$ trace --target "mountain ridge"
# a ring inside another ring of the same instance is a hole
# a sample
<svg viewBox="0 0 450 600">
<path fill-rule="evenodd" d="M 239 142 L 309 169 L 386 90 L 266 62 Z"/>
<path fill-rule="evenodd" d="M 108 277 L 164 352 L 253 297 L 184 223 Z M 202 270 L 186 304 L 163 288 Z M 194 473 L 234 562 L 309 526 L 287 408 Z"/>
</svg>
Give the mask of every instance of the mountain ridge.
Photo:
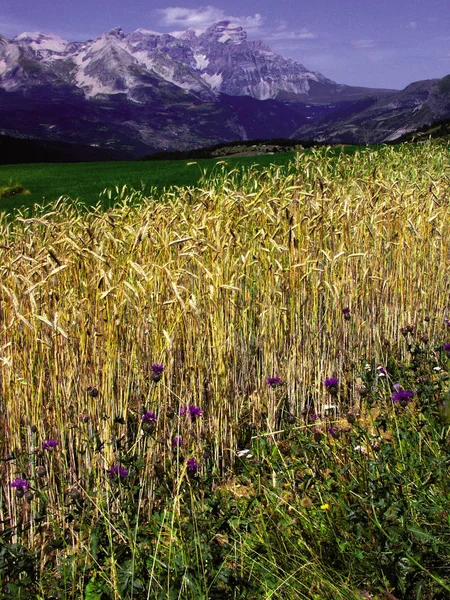
<svg viewBox="0 0 450 600">
<path fill-rule="evenodd" d="M 360 111 L 356 111 L 353 115 L 336 118 L 331 122 L 326 117 L 315 123 L 313 127 L 306 125 L 302 126 L 295 132 L 293 137 L 331 143 L 375 143 L 390 142 L 401 139 L 405 136 L 440 121 L 450 118 L 450 75 L 443 78 L 424 80 L 411 83 L 404 89 L 393 94 L 386 98 L 382 98 Z"/>
<path fill-rule="evenodd" d="M 312 86 L 323 90 L 323 96 L 331 89 L 343 97 L 348 87 L 349 94 L 354 94 L 355 87 L 338 84 L 316 71 L 310 71 L 300 63 L 277 54 L 261 40 L 249 40 L 242 27 L 233 25 L 231 21 L 219 21 L 198 35 L 191 29 L 178 36 L 139 29 L 127 34 L 119 27 L 106 32 L 94 40 L 82 42 L 69 42 L 56 35 L 37 32 L 25 32 L 10 40 L 2 37 L 2 47 L 0 51 L 0 86 L 4 89 L 17 89 L 22 83 L 18 71 L 24 72 L 24 61 L 28 70 L 45 72 L 56 82 L 73 84 L 89 96 L 126 92 L 130 93 L 144 73 L 159 76 L 183 89 L 201 94 L 210 91 L 204 99 L 213 100 L 220 92 L 229 95 L 251 96 L 259 100 L 276 99 L 279 94 L 289 94 L 306 98 Z M 392 90 L 380 90 L 382 94 Z"/>
<path fill-rule="evenodd" d="M 119 26 L 92 40 L 77 42 L 64 40 L 57 35 L 38 32 L 25 32 L 10 40 L 0 35 L 0 134 L 63 141 L 119 151 L 135 157 L 153 152 L 200 147 L 216 143 L 257 138 L 294 137 L 298 139 L 337 140 L 352 136 L 357 143 L 390 136 L 406 126 L 408 96 L 397 90 L 359 87 L 336 83 L 318 72 L 309 70 L 302 64 L 277 54 L 261 40 L 249 40 L 243 28 L 228 21 L 219 21 L 202 32 L 190 30 L 173 35 L 140 28 L 127 34 Z M 367 126 L 357 119 L 379 119 L 379 111 L 394 114 L 396 110 L 405 113 L 400 127 L 387 117 L 383 135 L 367 134 Z M 439 109 L 430 102 L 429 116 L 445 117 Z M 389 107 L 389 98 L 398 98 L 402 107 Z M 424 104 L 429 101 L 429 94 L 418 86 Z M 422 126 L 423 120 L 414 119 Z"/>
</svg>

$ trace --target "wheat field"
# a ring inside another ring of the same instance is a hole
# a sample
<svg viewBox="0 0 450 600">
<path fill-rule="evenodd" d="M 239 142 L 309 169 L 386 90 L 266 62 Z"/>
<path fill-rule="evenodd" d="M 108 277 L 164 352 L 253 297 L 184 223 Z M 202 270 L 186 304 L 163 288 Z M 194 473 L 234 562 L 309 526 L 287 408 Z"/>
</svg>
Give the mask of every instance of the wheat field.
<svg viewBox="0 0 450 600">
<path fill-rule="evenodd" d="M 411 148 L 362 149 L 354 155 L 329 156 L 322 150 L 296 156 L 294 167 L 273 166 L 261 171 L 219 172 L 195 187 L 170 189 L 158 201 L 123 187 L 119 204 L 110 210 L 83 211 L 65 197 L 33 218 L 0 219 L 0 294 L 1 494 L 0 521 L 27 524 L 24 535 L 31 546 L 45 543 L 46 531 L 61 525 L 66 494 L 87 494 L 101 516 L 104 497 L 115 503 L 105 473 L 115 465 L 133 466 L 141 513 L 150 517 L 158 502 L 158 471 L 170 470 L 175 494 L 188 470 L 174 449 L 174 438 L 182 437 L 185 455 L 195 459 L 199 473 L 212 472 L 221 480 L 231 479 L 237 453 L 256 435 L 276 440 L 282 410 L 298 419 L 305 409 L 321 414 L 331 401 L 323 380 L 335 376 L 341 383 L 338 413 L 360 410 L 359 370 L 384 366 L 395 339 L 402 355 L 401 328 L 411 324 L 432 342 L 441 336 L 443 323 L 449 318 L 450 176 L 449 144 L 424 144 Z M 32 502 L 19 503 L 9 483 L 16 477 L 28 478 L 36 492 Z M 154 413 L 149 435 L 141 428 L 142 414 Z M 266 383 L 270 377 L 281 379 L 282 393 Z M 189 418 L 187 407 L 199 407 L 197 418 Z M 160 378 L 155 377 L 154 364 L 165 366 Z M 83 541 L 74 533 L 73 547 L 83 548 Z M 44 443 L 55 439 L 54 449 Z"/>
</svg>

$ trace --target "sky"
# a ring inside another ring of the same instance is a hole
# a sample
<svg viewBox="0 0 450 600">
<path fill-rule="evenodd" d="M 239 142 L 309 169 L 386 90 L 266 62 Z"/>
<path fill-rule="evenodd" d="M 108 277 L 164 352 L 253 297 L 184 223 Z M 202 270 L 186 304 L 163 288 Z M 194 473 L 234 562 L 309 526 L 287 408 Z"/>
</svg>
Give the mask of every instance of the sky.
<svg viewBox="0 0 450 600">
<path fill-rule="evenodd" d="M 0 0 L 0 35 L 11 38 L 25 31 L 52 33 L 71 41 L 83 41 L 96 38 L 106 31 L 119 26 L 127 33 L 142 28 L 165 33 L 193 28 L 203 29 L 220 20 L 230 20 L 246 29 L 249 39 L 259 39 L 265 42 L 276 52 L 287 58 L 291 58 L 339 83 L 369 87 L 402 89 L 414 81 L 441 77 L 450 74 L 450 0 L 245 0 L 229 0 L 225 3 L 201 4 L 191 1 L 129 0 Z"/>
</svg>

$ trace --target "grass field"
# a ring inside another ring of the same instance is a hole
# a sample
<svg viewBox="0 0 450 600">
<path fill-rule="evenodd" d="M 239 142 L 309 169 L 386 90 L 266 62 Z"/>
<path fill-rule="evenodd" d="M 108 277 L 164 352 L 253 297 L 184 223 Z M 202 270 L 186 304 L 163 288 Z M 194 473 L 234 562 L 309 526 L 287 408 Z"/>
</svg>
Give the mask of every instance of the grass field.
<svg viewBox="0 0 450 600">
<path fill-rule="evenodd" d="M 11 210 L 17 207 L 31 207 L 35 204 L 49 204 L 64 195 L 88 205 L 98 204 L 101 193 L 106 189 L 122 188 L 125 184 L 128 188 L 158 193 L 171 186 L 195 186 L 204 172 L 211 172 L 218 160 L 210 159 L 201 159 L 197 161 L 149 161 L 86 163 L 6 165 L 0 166 L 0 181 L 6 184 L 10 181 L 19 182 L 32 193 L 26 196 L 0 200 L 0 209 Z M 232 169 L 237 165 L 248 165 L 256 162 L 263 167 L 269 163 L 282 164 L 292 158 L 293 153 L 251 158 L 230 158 L 226 161 Z"/>
<path fill-rule="evenodd" d="M 101 196 L 106 206 L 107 200 L 102 194 L 105 189 L 113 190 L 122 189 L 124 185 L 129 188 L 156 195 L 172 186 L 195 186 L 202 176 L 212 174 L 218 163 L 225 163 L 230 170 L 257 165 L 262 169 L 270 164 L 283 165 L 293 159 L 295 152 L 288 152 L 279 154 L 241 157 L 228 157 L 224 159 L 207 159 L 172 161 L 147 161 L 88 163 L 0 165 L 0 186 L 20 182 L 30 193 L 25 196 L 18 195 L 10 198 L 0 198 L 0 210 L 8 211 L 52 203 L 62 196 L 67 196 L 87 205 L 97 205 Z M 352 153 L 356 151 L 355 146 L 343 148 L 339 147 L 328 151 L 337 156 L 341 151 Z M 312 152 L 305 149 L 306 154 Z"/>
<path fill-rule="evenodd" d="M 428 144 L 336 154 L 323 150 L 297 154 L 290 164 L 218 170 L 194 187 L 169 188 L 157 201 L 138 192 L 125 192 L 110 210 L 83 210 L 75 203 L 59 201 L 47 213 L 11 219 L 0 213 L 0 586 L 1 598 L 97 600 L 324 600 L 447 600 L 450 596 L 450 319 L 448 258 L 450 254 L 450 168 L 448 143 Z"/>
</svg>

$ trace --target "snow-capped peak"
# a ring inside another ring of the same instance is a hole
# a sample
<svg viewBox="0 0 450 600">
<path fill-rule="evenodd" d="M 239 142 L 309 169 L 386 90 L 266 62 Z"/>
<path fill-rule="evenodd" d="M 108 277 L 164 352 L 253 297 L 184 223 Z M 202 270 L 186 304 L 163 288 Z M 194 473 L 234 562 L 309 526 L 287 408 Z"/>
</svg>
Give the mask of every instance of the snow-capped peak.
<svg viewBox="0 0 450 600">
<path fill-rule="evenodd" d="M 141 28 L 139 28 L 135 30 L 134 34 L 140 34 L 144 36 L 159 36 L 163 35 L 159 32 L 152 30 Z"/>
<path fill-rule="evenodd" d="M 14 38 L 13 41 L 23 42 L 27 42 L 30 47 L 34 50 L 49 50 L 55 52 L 63 52 L 66 48 L 69 42 L 54 34 L 47 34 L 39 32 L 23 32 Z"/>
<path fill-rule="evenodd" d="M 62 80 L 79 88 L 89 97 L 103 94 L 124 94 L 131 98 L 136 96 L 135 91 L 145 89 L 163 80 L 184 90 L 195 93 L 203 100 L 214 100 L 219 93 L 235 96 L 251 96 L 258 99 L 274 99 L 280 94 L 309 95 L 311 81 L 327 84 L 333 83 L 320 75 L 310 72 L 301 64 L 273 53 L 267 45 L 257 41 L 248 41 L 246 32 L 240 25 L 228 20 L 222 20 L 201 31 L 191 28 L 183 32 L 167 34 L 141 28 L 131 33 L 126 33 L 119 27 L 106 32 L 96 39 L 80 43 L 69 43 L 57 36 L 36 32 L 25 32 L 18 36 L 2 52 L 0 44 L 0 87 L 18 85 L 16 77 L 12 75 L 16 66 L 20 67 L 24 73 L 22 85 L 28 85 L 29 81 L 38 82 L 41 72 L 46 77 L 58 81 Z M 28 48 L 32 51 L 27 54 L 29 61 L 35 61 L 32 78 L 20 62 L 21 53 Z"/>
</svg>

